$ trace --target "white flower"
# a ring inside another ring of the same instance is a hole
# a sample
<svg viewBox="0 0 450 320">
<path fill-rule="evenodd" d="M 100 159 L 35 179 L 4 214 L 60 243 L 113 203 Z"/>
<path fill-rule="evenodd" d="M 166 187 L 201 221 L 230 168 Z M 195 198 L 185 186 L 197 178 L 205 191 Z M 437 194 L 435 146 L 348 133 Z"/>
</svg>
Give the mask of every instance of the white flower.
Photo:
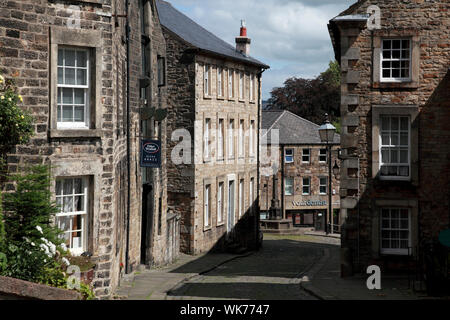
<svg viewBox="0 0 450 320">
<path fill-rule="evenodd" d="M 37 224 L 36 228 L 42 235 L 43 233 L 43 232 L 42 228 L 38 225 Z"/>
<path fill-rule="evenodd" d="M 32 244 L 30 245 L 35 246 L 35 243 L 33 242 L 30 243 Z"/>
<path fill-rule="evenodd" d="M 4 77 L 0 75 L 0 84 L 4 82 Z"/>
<path fill-rule="evenodd" d="M 63 243 L 60 245 L 63 250 L 66 251 L 67 251 L 67 247 L 65 243 Z"/>
<path fill-rule="evenodd" d="M 23 238 L 28 244 L 30 241 L 27 237 L 23 237 Z"/>
<path fill-rule="evenodd" d="M 45 251 L 45 253 L 48 257 L 52 257 L 52 255 L 49 250 L 48 246 L 46 244 L 42 243 L 41 245 L 40 243 L 40 248 Z"/>
<path fill-rule="evenodd" d="M 56 252 L 56 247 L 53 243 L 49 242 L 48 245 L 49 248 L 51 253 L 52 253 L 53 256 Z"/>
<path fill-rule="evenodd" d="M 68 259 L 64 257 L 62 258 L 62 262 L 63 262 L 68 266 L 70 266 L 70 263 Z"/>
</svg>

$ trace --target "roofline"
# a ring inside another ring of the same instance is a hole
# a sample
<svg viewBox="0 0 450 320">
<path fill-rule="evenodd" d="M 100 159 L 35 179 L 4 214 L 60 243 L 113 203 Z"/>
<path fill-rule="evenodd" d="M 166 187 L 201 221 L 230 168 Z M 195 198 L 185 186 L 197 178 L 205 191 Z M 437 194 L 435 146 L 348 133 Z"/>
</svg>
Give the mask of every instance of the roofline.
<svg viewBox="0 0 450 320">
<path fill-rule="evenodd" d="M 272 124 L 266 132 L 262 137 L 266 136 L 269 131 L 272 130 L 273 127 L 278 121 L 281 117 L 286 111 L 287 110 L 279 110 L 282 111 L 280 115 L 277 118 Z M 275 111 L 274 109 L 273 111 Z"/>
</svg>

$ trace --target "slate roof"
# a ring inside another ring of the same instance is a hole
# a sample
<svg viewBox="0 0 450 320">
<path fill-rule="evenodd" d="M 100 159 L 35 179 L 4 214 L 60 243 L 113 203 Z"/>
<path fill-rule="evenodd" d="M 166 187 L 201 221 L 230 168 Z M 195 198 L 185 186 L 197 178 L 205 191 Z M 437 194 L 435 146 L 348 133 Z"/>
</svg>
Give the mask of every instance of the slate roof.
<svg viewBox="0 0 450 320">
<path fill-rule="evenodd" d="M 295 144 L 323 144 L 320 139 L 318 129 L 320 126 L 310 121 L 300 117 L 288 111 L 282 110 L 262 110 L 262 129 L 266 129 L 265 135 L 267 135 L 267 141 L 270 145 L 271 130 L 278 129 L 279 131 L 279 143 L 284 145 Z M 336 133 L 334 137 L 334 144 L 340 144 L 340 135 Z"/>
<path fill-rule="evenodd" d="M 156 0 L 156 4 L 161 25 L 194 47 L 206 53 L 212 53 L 217 55 L 226 57 L 243 62 L 259 66 L 263 68 L 269 68 L 269 66 L 249 56 L 247 56 L 237 51 L 235 47 L 224 41 L 202 27 L 182 13 L 174 8 L 168 1 Z"/>
</svg>

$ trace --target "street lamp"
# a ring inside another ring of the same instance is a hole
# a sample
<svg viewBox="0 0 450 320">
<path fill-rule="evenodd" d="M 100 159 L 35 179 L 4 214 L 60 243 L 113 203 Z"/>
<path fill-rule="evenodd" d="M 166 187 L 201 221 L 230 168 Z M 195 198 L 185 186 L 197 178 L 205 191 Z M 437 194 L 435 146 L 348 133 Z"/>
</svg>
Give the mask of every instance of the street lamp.
<svg viewBox="0 0 450 320">
<path fill-rule="evenodd" d="M 334 140 L 334 135 L 337 129 L 330 123 L 328 119 L 328 115 L 326 114 L 327 119 L 325 123 L 318 128 L 319 132 L 320 138 L 322 142 L 327 144 L 328 156 L 328 165 L 329 169 L 328 182 L 329 187 L 328 188 L 328 203 L 328 213 L 325 217 L 325 233 L 328 234 L 328 216 L 330 217 L 331 229 L 331 233 L 333 233 L 333 224 L 332 201 L 332 196 L 331 192 L 332 188 L 332 177 L 331 160 L 332 162 L 331 155 L 331 144 Z M 337 167 L 337 164 L 334 165 Z"/>
</svg>

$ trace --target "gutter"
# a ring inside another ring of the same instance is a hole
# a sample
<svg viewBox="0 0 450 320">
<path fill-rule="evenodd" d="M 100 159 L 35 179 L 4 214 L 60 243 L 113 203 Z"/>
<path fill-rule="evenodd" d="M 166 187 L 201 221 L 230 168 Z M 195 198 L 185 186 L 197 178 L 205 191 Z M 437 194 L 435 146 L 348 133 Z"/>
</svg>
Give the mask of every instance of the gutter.
<svg viewBox="0 0 450 320">
<path fill-rule="evenodd" d="M 129 238 L 130 230 L 130 212 L 131 202 L 130 204 L 131 188 L 130 181 L 131 177 L 131 173 L 130 160 L 131 162 L 130 149 L 130 78 L 129 80 L 130 74 L 130 29 L 128 16 L 129 12 L 129 0 L 125 0 L 126 20 L 126 49 L 127 71 L 127 97 L 126 101 L 127 123 L 126 125 L 127 129 L 127 183 L 127 220 L 126 218 L 127 223 L 126 227 L 127 229 L 125 257 L 125 273 L 131 273 L 129 262 L 129 248 L 130 236 Z"/>
</svg>

